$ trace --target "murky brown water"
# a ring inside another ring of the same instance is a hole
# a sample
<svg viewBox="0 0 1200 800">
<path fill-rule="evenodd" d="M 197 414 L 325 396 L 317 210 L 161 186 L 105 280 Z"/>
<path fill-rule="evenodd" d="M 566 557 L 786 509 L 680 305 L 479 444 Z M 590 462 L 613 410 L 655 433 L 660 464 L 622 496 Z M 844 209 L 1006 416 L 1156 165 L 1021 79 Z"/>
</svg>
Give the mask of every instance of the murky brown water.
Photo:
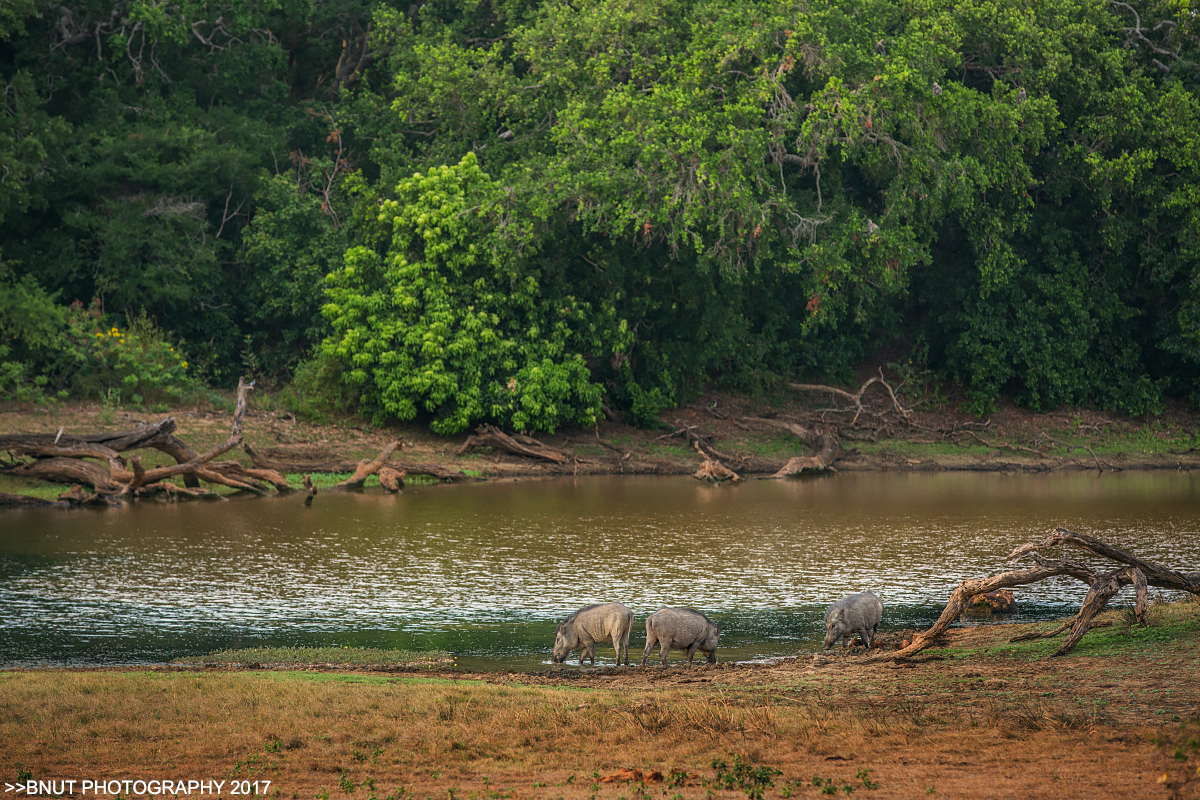
<svg viewBox="0 0 1200 800">
<path fill-rule="evenodd" d="M 1200 569 L 1200 477 L 1182 473 L 1065 474 L 1046 476 L 882 473 L 713 487 L 688 478 L 620 477 L 416 487 L 398 496 L 321 494 L 308 510 L 297 497 L 237 500 L 213 505 L 141 505 L 117 511 L 9 511 L 0 516 L 0 665 L 161 661 L 180 655 L 254 644 L 340 644 L 449 649 L 473 665 L 532 667 L 545 662 L 555 619 L 588 602 L 622 600 L 639 614 L 630 649 L 640 650 L 642 616 L 662 605 L 692 605 L 723 621 L 721 658 L 768 658 L 817 647 L 824 606 L 848 592 L 871 588 L 886 604 L 884 628 L 927 624 L 960 580 L 1002 570 L 1009 550 L 1060 525 L 1101 536 L 1175 568 Z M 1085 589 L 1074 581 L 1052 581 L 1019 592 L 1023 620 L 1063 614 L 1082 599 Z"/>
</svg>

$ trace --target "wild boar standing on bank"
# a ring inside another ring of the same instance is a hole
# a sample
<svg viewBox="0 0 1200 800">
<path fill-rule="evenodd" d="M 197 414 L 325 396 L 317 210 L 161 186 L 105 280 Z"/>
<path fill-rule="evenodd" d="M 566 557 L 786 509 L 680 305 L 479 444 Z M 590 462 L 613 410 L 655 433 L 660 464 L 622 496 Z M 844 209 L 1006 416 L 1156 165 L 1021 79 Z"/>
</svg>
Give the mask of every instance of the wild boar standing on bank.
<svg viewBox="0 0 1200 800">
<path fill-rule="evenodd" d="M 864 644 L 868 649 L 872 646 L 875 632 L 882 618 L 883 606 L 880 600 L 870 591 L 849 595 L 828 608 L 825 616 L 826 632 L 824 640 L 824 649 L 828 649 L 838 640 L 853 636 L 854 632 L 860 632 Z"/>
<path fill-rule="evenodd" d="M 570 652 L 577 648 L 581 649 L 580 666 L 587 657 L 595 666 L 595 651 L 597 642 L 611 640 L 616 650 L 617 664 L 621 664 L 622 647 L 624 651 L 624 663 L 627 667 L 629 663 L 628 643 L 633 625 L 633 612 L 620 602 L 588 605 L 568 616 L 557 628 L 552 657 L 553 663 L 563 663 Z"/>
<path fill-rule="evenodd" d="M 716 655 L 721 627 L 707 618 L 703 613 L 691 608 L 662 608 L 648 616 L 645 622 L 647 641 L 641 663 L 643 667 L 656 643 L 661 645 L 661 664 L 666 667 L 668 653 L 672 648 L 686 650 L 687 659 L 690 664 L 697 650 L 706 653 L 708 664 L 716 663 Z"/>
</svg>

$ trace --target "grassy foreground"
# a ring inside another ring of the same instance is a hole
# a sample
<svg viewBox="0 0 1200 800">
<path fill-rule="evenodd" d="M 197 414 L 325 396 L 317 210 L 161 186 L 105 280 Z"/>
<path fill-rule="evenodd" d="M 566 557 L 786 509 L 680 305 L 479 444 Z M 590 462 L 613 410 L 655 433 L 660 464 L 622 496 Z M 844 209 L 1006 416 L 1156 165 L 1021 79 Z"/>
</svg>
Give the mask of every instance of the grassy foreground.
<svg viewBox="0 0 1200 800">
<path fill-rule="evenodd" d="M 357 647 L 257 647 L 253 648 L 220 651 L 200 656 L 189 656 L 175 659 L 170 663 L 184 665 L 253 665 L 257 667 L 289 666 L 295 668 L 337 666 L 362 667 L 382 669 L 402 668 L 414 670 L 454 667 L 454 657 L 443 651 L 418 652 Z"/>
<path fill-rule="evenodd" d="M 174 778 L 258 780 L 269 797 L 360 800 L 524 798 L 764 798 L 861 794 L 867 797 L 1147 797 L 1196 796 L 1200 743 L 1188 721 L 1200 717 L 1200 606 L 1190 602 L 1144 627 L 1125 628 L 1117 611 L 1112 627 L 1087 636 L 1076 654 L 1048 661 L 1054 640 L 1008 645 L 1012 625 L 951 630 L 944 647 L 916 663 L 864 666 L 850 657 L 817 663 L 807 657 L 776 665 L 627 669 L 602 674 L 569 669 L 551 675 L 318 673 L 293 671 L 15 671 L 0 673 L 0 778 Z"/>
</svg>

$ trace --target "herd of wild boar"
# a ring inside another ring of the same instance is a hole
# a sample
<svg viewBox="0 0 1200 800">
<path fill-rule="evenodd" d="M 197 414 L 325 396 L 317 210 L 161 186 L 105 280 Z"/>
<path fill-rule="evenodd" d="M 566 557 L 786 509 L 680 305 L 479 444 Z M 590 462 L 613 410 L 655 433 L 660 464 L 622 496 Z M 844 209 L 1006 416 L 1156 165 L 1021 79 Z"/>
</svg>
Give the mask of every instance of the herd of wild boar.
<svg viewBox="0 0 1200 800">
<path fill-rule="evenodd" d="M 553 663 L 563 663 L 572 651 L 579 649 L 581 666 L 587 658 L 594 667 L 597 643 L 611 641 L 616 651 L 616 663 L 629 665 L 628 645 L 633 626 L 634 613 L 621 602 L 588 605 L 571 614 L 558 625 L 552 654 Z M 660 661 L 665 667 L 670 649 L 682 649 L 691 664 L 697 651 L 706 654 L 708 663 L 715 663 L 721 627 L 699 611 L 686 607 L 659 609 L 645 619 L 646 639 L 641 665 L 645 666 L 654 647 L 661 646 Z M 865 647 L 871 647 L 883 612 L 883 605 L 873 593 L 867 591 L 848 596 L 831 606 L 825 614 L 825 649 L 858 633 Z"/>
</svg>

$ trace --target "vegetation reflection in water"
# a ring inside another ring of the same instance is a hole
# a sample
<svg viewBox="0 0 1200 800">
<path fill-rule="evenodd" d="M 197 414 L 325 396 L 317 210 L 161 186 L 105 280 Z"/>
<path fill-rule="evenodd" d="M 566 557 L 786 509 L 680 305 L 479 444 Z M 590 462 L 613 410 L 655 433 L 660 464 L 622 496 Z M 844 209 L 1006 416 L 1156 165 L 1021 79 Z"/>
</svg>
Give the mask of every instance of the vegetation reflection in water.
<svg viewBox="0 0 1200 800">
<path fill-rule="evenodd" d="M 345 645 L 451 651 L 463 666 L 530 668 L 547 663 L 555 620 L 585 603 L 619 599 L 639 613 L 630 647 L 636 661 L 643 640 L 642 618 L 661 605 L 692 605 L 723 623 L 721 660 L 770 658 L 819 648 L 823 607 L 849 592 L 871 587 L 886 603 L 884 629 L 922 626 L 933 620 L 954 584 L 1003 569 L 1007 552 L 1061 524 L 1098 535 L 1177 568 L 1200 563 L 1200 483 L 1189 474 L 1076 474 L 1045 476 L 954 474 L 843 474 L 832 478 L 713 487 L 687 478 L 593 478 L 412 488 L 399 496 L 322 494 L 309 510 L 293 497 L 207 505 L 139 506 L 116 512 L 11 512 L 0 527 L 0 665 L 139 662 L 255 645 Z M 1019 591 L 1023 621 L 1061 614 L 1083 597 L 1077 582 L 1052 581 Z M 598 663 L 611 663 L 611 648 L 600 648 Z"/>
</svg>

